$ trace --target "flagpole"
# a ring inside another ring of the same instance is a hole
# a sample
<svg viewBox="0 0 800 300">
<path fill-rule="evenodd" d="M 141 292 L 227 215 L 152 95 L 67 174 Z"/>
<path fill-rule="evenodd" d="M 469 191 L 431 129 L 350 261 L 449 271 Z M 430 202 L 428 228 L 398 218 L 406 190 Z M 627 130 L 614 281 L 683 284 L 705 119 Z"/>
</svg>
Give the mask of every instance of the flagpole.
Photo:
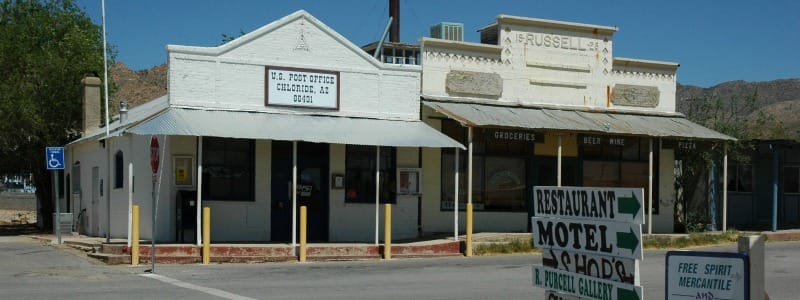
<svg viewBox="0 0 800 300">
<path fill-rule="evenodd" d="M 107 51 L 106 32 L 105 9 L 105 1 L 101 0 L 102 21 L 103 41 L 103 51 L 104 73 L 104 89 L 105 121 L 106 135 L 105 140 L 107 172 L 105 188 L 106 190 L 107 205 L 106 218 L 106 242 L 110 242 L 110 223 L 111 203 L 110 186 L 111 182 L 110 177 L 110 170 L 111 166 L 110 159 L 110 145 L 109 141 L 110 131 L 110 116 L 109 105 L 108 82 L 108 72 Z"/>
</svg>

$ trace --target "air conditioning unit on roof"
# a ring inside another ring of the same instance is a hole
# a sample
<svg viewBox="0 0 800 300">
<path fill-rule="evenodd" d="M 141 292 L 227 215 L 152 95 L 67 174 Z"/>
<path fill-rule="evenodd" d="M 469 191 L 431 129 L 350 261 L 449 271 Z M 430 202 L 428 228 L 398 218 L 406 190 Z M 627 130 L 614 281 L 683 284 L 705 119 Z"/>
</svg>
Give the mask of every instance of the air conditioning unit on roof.
<svg viewBox="0 0 800 300">
<path fill-rule="evenodd" d="M 458 41 L 464 41 L 464 33 L 463 24 L 461 23 L 441 22 L 431 27 L 431 37 L 434 38 L 449 40 Z"/>
</svg>

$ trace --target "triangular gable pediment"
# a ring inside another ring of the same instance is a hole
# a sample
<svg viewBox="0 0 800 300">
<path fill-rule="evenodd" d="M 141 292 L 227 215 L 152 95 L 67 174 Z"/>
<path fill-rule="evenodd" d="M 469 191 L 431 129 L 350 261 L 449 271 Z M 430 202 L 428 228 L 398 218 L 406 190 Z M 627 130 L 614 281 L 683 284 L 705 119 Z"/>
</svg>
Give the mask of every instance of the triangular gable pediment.
<svg viewBox="0 0 800 300">
<path fill-rule="evenodd" d="M 314 65 L 320 67 L 326 66 L 332 68 L 339 66 L 346 68 L 394 68 L 379 62 L 341 35 L 304 10 L 300 10 L 217 47 L 199 47 L 170 45 L 166 48 L 172 53 L 183 53 L 197 55 L 215 56 L 219 58 L 270 65 L 290 66 L 297 65 Z"/>
</svg>

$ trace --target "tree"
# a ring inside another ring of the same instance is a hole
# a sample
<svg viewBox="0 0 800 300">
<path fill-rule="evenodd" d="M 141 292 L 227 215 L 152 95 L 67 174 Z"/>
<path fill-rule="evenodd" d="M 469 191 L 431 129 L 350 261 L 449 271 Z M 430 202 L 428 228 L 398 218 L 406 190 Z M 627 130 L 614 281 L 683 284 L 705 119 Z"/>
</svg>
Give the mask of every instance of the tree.
<svg viewBox="0 0 800 300">
<path fill-rule="evenodd" d="M 12 0 L 0 0 L 0 64 L 2 71 L 0 78 L 0 156 L 0 173 L 33 174 L 37 195 L 46 228 L 51 228 L 53 207 L 51 189 L 51 177 L 44 165 L 45 146 L 61 146 L 76 138 L 81 130 L 81 98 L 80 81 L 85 75 L 102 73 L 103 67 L 102 31 L 73 0 L 44 0 L 40 1 Z"/>
<path fill-rule="evenodd" d="M 716 95 L 708 95 L 687 99 L 685 113 L 687 118 L 697 123 L 737 139 L 737 141 L 729 142 L 727 152 L 730 161 L 747 163 L 754 148 L 754 140 L 768 136 L 780 136 L 785 130 L 782 124 L 768 113 L 760 109 L 761 103 L 757 90 L 751 94 L 733 96 L 729 99 L 723 99 Z M 700 228 L 692 228 L 693 223 L 707 223 L 707 205 L 700 203 L 692 204 L 690 200 L 695 192 L 703 192 L 698 190 L 698 183 L 703 182 L 708 173 L 710 166 L 716 162 L 717 172 L 721 173 L 722 169 L 720 160 L 723 154 L 723 144 L 716 144 L 708 151 L 680 151 L 676 153 L 676 159 L 680 161 L 680 172 L 676 178 L 676 190 L 681 191 L 677 202 L 682 204 L 682 211 L 676 211 L 676 223 L 686 224 L 691 232 Z M 690 215 L 689 211 L 695 212 L 694 216 Z"/>
</svg>

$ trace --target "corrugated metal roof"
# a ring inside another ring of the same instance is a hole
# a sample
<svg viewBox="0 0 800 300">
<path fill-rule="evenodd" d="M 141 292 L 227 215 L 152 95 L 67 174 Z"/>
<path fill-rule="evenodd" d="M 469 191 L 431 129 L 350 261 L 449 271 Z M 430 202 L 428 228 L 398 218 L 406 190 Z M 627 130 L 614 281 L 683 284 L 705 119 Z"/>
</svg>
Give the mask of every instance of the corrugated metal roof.
<svg viewBox="0 0 800 300">
<path fill-rule="evenodd" d="M 166 95 L 149 101 L 130 109 L 127 114 L 126 120 L 122 121 L 119 119 L 119 115 L 117 115 L 117 119 L 109 124 L 110 136 L 118 136 L 124 128 L 128 127 L 132 124 L 140 122 L 164 110 L 169 107 L 168 97 Z M 88 140 L 101 139 L 105 138 L 106 127 L 102 127 L 91 132 L 87 133 L 81 138 L 69 143 L 68 145 L 79 143 Z"/>
<path fill-rule="evenodd" d="M 257 112 L 194 109 L 171 107 L 161 114 L 149 120 L 136 125 L 125 131 L 141 135 L 158 134 L 192 136 L 208 136 L 234 138 L 262 139 L 326 143 L 383 146 L 408 147 L 465 148 L 461 144 L 420 121 L 399 121 L 329 116 L 300 115 Z"/>
<path fill-rule="evenodd" d="M 681 116 L 642 115 L 637 114 L 606 112 L 596 112 L 542 108 L 499 106 L 471 103 L 423 101 L 425 105 L 439 112 L 470 126 L 506 127 L 545 130 L 559 130 L 577 132 L 643 136 L 689 139 L 718 140 L 736 140 L 731 137 L 717 132 L 692 122 Z"/>
</svg>

